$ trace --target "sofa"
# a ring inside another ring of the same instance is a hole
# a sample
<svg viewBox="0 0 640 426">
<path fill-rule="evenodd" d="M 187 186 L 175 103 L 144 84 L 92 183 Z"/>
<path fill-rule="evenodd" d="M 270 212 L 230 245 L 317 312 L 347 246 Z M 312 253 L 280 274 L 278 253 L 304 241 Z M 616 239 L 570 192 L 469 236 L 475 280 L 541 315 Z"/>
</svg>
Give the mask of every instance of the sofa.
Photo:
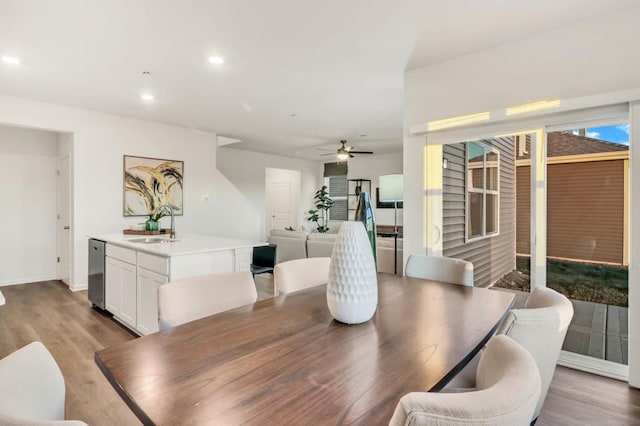
<svg viewBox="0 0 640 426">
<path fill-rule="evenodd" d="M 279 263 L 291 260 L 307 257 L 307 233 L 302 231 L 276 230 L 271 230 L 268 240 L 269 243 L 277 245 L 276 256 L 276 263 Z"/>
<path fill-rule="evenodd" d="M 331 257 L 333 247 L 338 233 L 328 233 L 324 234 L 320 233 L 312 233 L 308 235 L 307 242 L 307 257 L 311 258 L 316 257 Z"/>
<path fill-rule="evenodd" d="M 339 224 L 333 224 L 330 228 L 330 232 L 325 234 L 315 232 L 309 233 L 302 231 L 272 230 L 268 240 L 270 244 L 277 244 L 276 263 L 302 258 L 325 257 L 330 257 L 331 255 L 339 227 Z M 390 273 L 394 272 L 394 237 L 377 237 L 376 241 L 377 249 L 377 264 L 378 272 Z M 403 270 L 403 261 L 402 238 L 398 238 L 398 243 L 396 256 L 397 262 L 397 273 L 401 275 Z"/>
</svg>

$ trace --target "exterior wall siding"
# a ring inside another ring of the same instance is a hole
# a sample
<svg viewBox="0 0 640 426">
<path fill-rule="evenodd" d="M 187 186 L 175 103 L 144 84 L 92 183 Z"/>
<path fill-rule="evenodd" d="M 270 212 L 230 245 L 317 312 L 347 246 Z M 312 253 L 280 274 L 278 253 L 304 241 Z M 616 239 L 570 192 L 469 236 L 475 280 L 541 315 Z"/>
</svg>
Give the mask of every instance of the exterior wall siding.
<svg viewBox="0 0 640 426">
<path fill-rule="evenodd" d="M 547 210 L 547 228 L 548 232 L 547 251 L 548 256 L 588 261 L 623 264 L 624 226 L 624 160 L 611 160 L 578 163 L 549 164 L 547 168 L 548 183 Z M 530 170 L 529 166 L 517 166 L 517 253 L 522 254 L 529 254 L 530 250 L 529 225 L 530 221 L 529 207 L 530 189 L 529 182 Z"/>
<path fill-rule="evenodd" d="M 515 161 L 513 143 L 509 137 L 480 141 L 497 149 L 500 153 L 500 214 L 499 235 L 466 243 L 466 218 L 465 209 L 466 197 L 465 154 L 466 145 L 461 143 L 443 146 L 443 158 L 447 160 L 447 168 L 443 170 L 443 256 L 458 258 L 470 261 L 474 264 L 474 286 L 487 287 L 515 268 Z"/>
</svg>

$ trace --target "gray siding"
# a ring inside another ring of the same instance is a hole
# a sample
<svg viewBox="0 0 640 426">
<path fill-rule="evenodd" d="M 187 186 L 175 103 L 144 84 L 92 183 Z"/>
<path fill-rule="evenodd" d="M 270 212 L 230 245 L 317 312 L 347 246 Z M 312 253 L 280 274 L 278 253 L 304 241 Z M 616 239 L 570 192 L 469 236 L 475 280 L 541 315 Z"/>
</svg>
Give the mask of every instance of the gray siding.
<svg viewBox="0 0 640 426">
<path fill-rule="evenodd" d="M 465 213 L 465 144 L 444 145 L 443 156 L 447 161 L 447 168 L 443 170 L 443 256 L 458 258 L 470 261 L 474 264 L 474 276 L 475 286 L 487 287 L 515 268 L 515 163 L 513 143 L 509 137 L 490 140 L 480 140 L 484 143 L 498 149 L 500 153 L 500 214 L 499 235 L 467 243 L 465 241 L 466 218 Z"/>
</svg>

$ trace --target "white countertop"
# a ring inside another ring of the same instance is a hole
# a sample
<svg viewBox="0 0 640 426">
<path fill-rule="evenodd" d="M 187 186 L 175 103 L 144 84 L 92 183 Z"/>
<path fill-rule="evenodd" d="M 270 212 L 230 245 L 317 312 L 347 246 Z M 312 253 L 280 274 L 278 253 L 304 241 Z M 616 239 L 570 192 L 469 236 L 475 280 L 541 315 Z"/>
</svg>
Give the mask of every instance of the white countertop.
<svg viewBox="0 0 640 426">
<path fill-rule="evenodd" d="M 237 239 L 204 234 L 180 234 L 171 242 L 168 234 L 147 236 L 145 235 L 125 235 L 121 233 L 104 234 L 90 235 L 89 237 L 104 241 L 113 244 L 157 255 L 168 257 L 237 249 L 240 248 L 249 248 L 267 244 L 266 242 L 258 241 L 250 241 Z M 131 240 L 145 239 L 146 238 L 162 239 L 168 242 L 148 243 L 135 242 Z"/>
</svg>

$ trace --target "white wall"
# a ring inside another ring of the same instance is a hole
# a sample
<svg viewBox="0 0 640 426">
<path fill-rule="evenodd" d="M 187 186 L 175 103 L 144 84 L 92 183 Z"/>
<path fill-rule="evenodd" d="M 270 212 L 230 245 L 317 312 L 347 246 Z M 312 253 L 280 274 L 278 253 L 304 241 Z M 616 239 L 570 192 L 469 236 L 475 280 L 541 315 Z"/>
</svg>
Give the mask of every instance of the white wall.
<svg viewBox="0 0 640 426">
<path fill-rule="evenodd" d="M 261 217 L 242 195 L 216 168 L 216 138 L 215 134 L 140 120 L 15 98 L 0 96 L 0 123 L 73 133 L 73 240 L 73 267 L 71 289 L 81 289 L 87 286 L 87 234 L 119 231 L 134 223 L 140 222 L 142 218 L 124 218 L 122 214 L 122 172 L 124 154 L 183 160 L 185 164 L 184 189 L 184 216 L 176 218 L 177 232 L 199 232 L 250 239 L 261 239 Z"/>
<path fill-rule="evenodd" d="M 368 156 L 363 155 L 355 157 L 349 160 L 348 169 L 348 179 L 371 179 L 371 196 L 372 202 L 375 208 L 376 203 L 375 196 L 375 188 L 379 186 L 378 181 L 379 176 L 390 174 L 403 174 L 403 159 L 402 152 L 393 153 Z M 377 225 L 394 225 L 394 209 L 380 209 L 374 208 L 374 212 Z M 403 209 L 398 209 L 398 225 L 402 225 Z"/>
<path fill-rule="evenodd" d="M 307 211 L 313 207 L 313 197 L 315 193 L 321 186 L 322 167 L 320 162 L 266 154 L 223 147 L 218 149 L 217 164 L 218 169 L 240 190 L 255 207 L 264 218 L 265 212 L 265 168 L 274 168 L 300 171 L 301 175 L 301 189 L 299 213 L 300 224 L 309 227 L 309 222 L 306 223 Z"/>
<path fill-rule="evenodd" d="M 640 42 L 640 24 L 640 6 L 566 26 L 528 38 L 423 68 L 407 71 L 405 75 L 404 106 L 404 124 L 413 125 L 423 123 L 429 120 L 465 114 L 495 110 L 536 100 L 577 97 L 640 87 Z"/>
<path fill-rule="evenodd" d="M 0 257 L 2 264 L 0 271 L 0 285 L 5 285 L 48 280 L 57 278 L 56 261 L 57 252 L 56 223 L 56 174 L 58 145 L 56 133 L 5 126 L 0 126 L 0 162 L 4 179 L 2 202 L 2 226 L 0 230 Z"/>
<path fill-rule="evenodd" d="M 495 110 L 535 100 L 578 97 L 640 87 L 640 45 L 637 41 L 640 37 L 640 6 L 635 8 L 566 26 L 528 38 L 423 68 L 405 72 L 404 106 L 405 204 L 409 208 L 405 218 L 405 226 L 412 231 L 404 237 L 405 256 L 426 251 L 424 239 L 428 237 L 423 214 L 419 214 L 425 192 L 423 185 L 422 155 L 426 138 L 412 137 L 408 132 L 411 127 L 431 120 L 466 114 Z"/>
</svg>

